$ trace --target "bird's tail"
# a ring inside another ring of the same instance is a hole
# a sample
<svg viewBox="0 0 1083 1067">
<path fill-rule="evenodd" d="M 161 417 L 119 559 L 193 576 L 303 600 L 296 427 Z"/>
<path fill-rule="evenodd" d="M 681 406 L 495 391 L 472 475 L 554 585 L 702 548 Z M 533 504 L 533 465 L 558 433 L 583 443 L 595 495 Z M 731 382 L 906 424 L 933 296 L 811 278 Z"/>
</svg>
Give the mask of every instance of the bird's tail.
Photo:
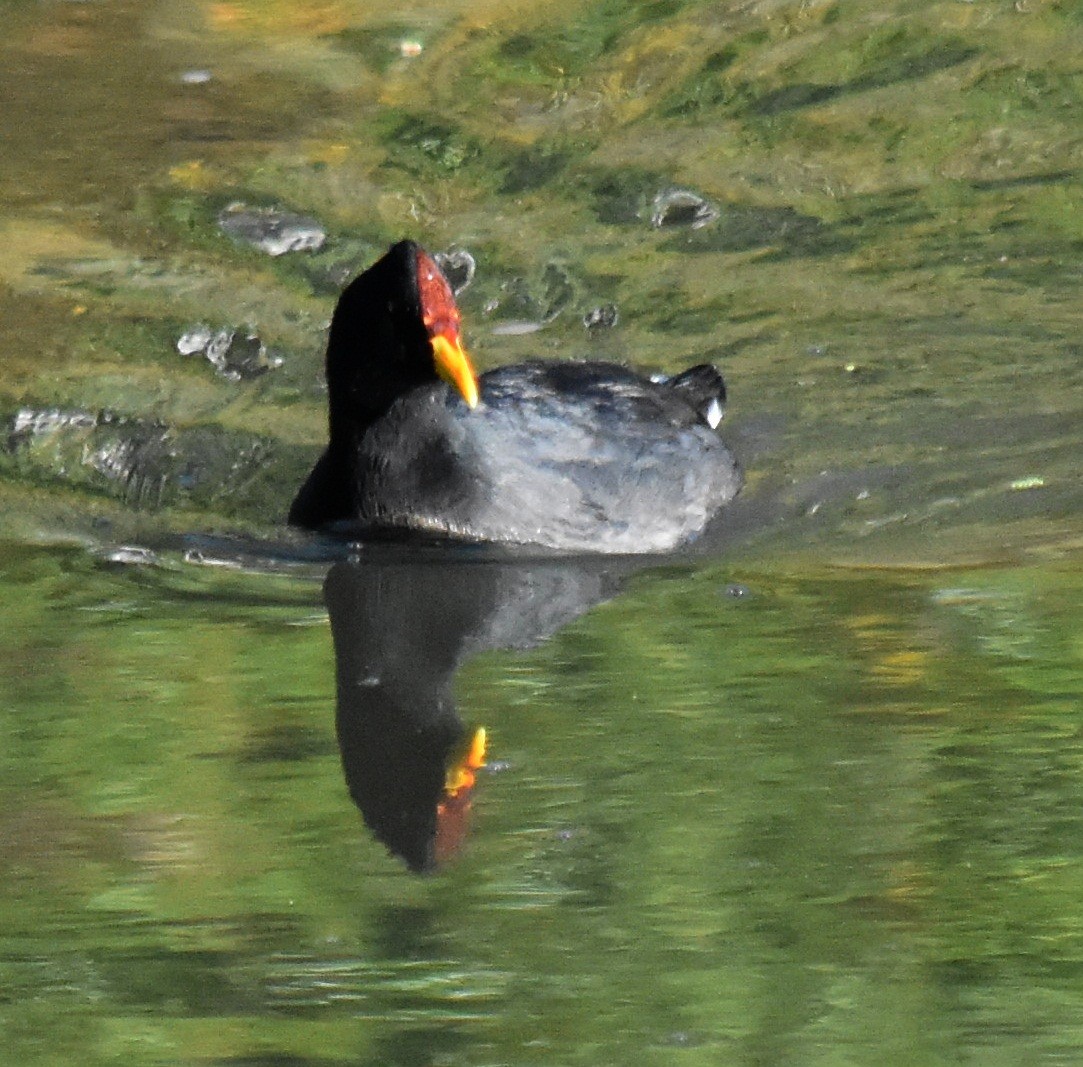
<svg viewBox="0 0 1083 1067">
<path fill-rule="evenodd" d="M 693 367 L 669 379 L 666 384 L 681 395 L 699 414 L 702 419 L 713 429 L 717 426 L 723 416 L 726 402 L 726 387 L 721 374 L 713 364 L 702 364 Z"/>
</svg>

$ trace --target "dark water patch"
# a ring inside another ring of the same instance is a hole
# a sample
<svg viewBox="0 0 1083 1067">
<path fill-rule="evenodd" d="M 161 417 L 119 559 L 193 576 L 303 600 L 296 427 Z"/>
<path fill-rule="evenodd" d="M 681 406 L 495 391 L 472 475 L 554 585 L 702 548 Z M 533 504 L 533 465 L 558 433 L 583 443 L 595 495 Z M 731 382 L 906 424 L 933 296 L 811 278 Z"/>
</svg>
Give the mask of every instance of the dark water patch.
<svg viewBox="0 0 1083 1067">
<path fill-rule="evenodd" d="M 985 232 L 958 232 L 952 241 L 945 242 L 941 233 L 924 234 L 916 243 L 911 256 L 926 269 L 953 266 L 964 268 L 975 277 L 995 278 L 1014 285 L 1004 288 L 1003 292 L 1019 292 L 1019 286 L 1041 285 L 1050 292 L 1077 287 L 1082 272 L 1083 240 L 1062 239 L 1053 234 L 1047 237 L 1035 235 L 1033 228 L 1022 219 L 1004 219 L 987 227 Z"/>
<path fill-rule="evenodd" d="M 999 64 L 981 72 L 965 89 L 985 110 L 1000 111 L 1006 106 L 1032 114 L 1040 114 L 1050 105 L 1063 108 L 1079 107 L 1083 100 L 1083 88 L 1074 73 L 1053 68 L 1042 69 L 1021 63 Z"/>
<path fill-rule="evenodd" d="M 848 91 L 856 91 L 853 85 L 799 83 L 771 91 L 761 95 L 756 95 L 755 90 L 747 86 L 737 92 L 737 96 L 748 98 L 749 102 L 743 109 L 747 114 L 766 116 L 813 106 L 829 101 Z"/>
<path fill-rule="evenodd" d="M 1078 171 L 1068 170 L 1055 170 L 1053 171 L 1013 175 L 991 179 L 972 179 L 969 183 L 972 188 L 979 191 L 1017 189 L 1035 186 L 1058 185 L 1064 182 L 1075 182 L 1079 176 Z"/>
<path fill-rule="evenodd" d="M 1083 241 L 1067 243 L 1043 243 L 1011 240 L 1005 243 L 1000 254 L 987 252 L 979 258 L 981 276 L 1015 288 L 1043 286 L 1049 290 L 1076 288 L 1083 279 Z"/>
<path fill-rule="evenodd" d="M 383 167 L 402 171 L 414 177 L 433 179 L 453 175 L 465 169 L 476 169 L 489 155 L 473 136 L 451 122 L 437 120 L 427 115 L 388 109 L 375 119 L 373 131 L 388 152 Z"/>
<path fill-rule="evenodd" d="M 926 40 L 904 25 L 875 32 L 859 45 L 853 58 L 860 73 L 844 82 L 819 84 L 795 83 L 758 96 L 749 103 L 747 109 L 750 114 L 769 115 L 822 103 L 841 95 L 859 93 L 922 78 L 964 63 L 979 54 L 979 49 L 959 39 Z"/>
<path fill-rule="evenodd" d="M 650 202 L 659 190 L 671 184 L 662 172 L 629 167 L 617 169 L 588 169 L 583 176 L 598 221 L 609 224 L 623 224 L 640 223 L 650 218 Z"/>
<path fill-rule="evenodd" d="M 122 958 L 113 953 L 104 953 L 93 962 L 109 998 L 119 1006 L 130 1008 L 137 1007 L 182 1017 L 198 1016 L 217 1017 L 253 1010 L 259 1002 L 253 994 L 235 983 L 229 978 L 231 954 L 202 950 L 174 951 L 163 948 L 155 951 L 129 952 Z"/>
<path fill-rule="evenodd" d="M 605 56 L 615 50 L 626 36 L 640 26 L 665 22 L 680 12 L 688 0 L 634 0 L 630 3 L 617 0 L 594 0 L 570 18 L 555 18 L 553 23 L 506 36 L 488 56 L 478 59 L 471 75 L 527 85 L 554 85 L 585 76 Z"/>
<path fill-rule="evenodd" d="M 686 83 L 660 103 L 659 110 L 661 115 L 671 117 L 702 118 L 704 112 L 712 112 L 733 102 L 740 91 L 737 86 L 722 78 L 745 49 L 763 45 L 767 35 L 759 31 L 753 34 L 740 37 L 707 56 L 699 71 L 688 78 Z"/>
<path fill-rule="evenodd" d="M 794 80 L 777 88 L 765 89 L 756 83 L 730 78 L 727 73 L 745 48 L 757 46 L 763 42 L 757 37 L 740 39 L 710 56 L 693 76 L 663 104 L 663 113 L 677 117 L 702 117 L 702 113 L 721 110 L 740 115 L 768 117 L 830 102 L 838 97 L 865 92 L 923 78 L 966 62 L 980 54 L 978 49 L 958 38 L 931 40 L 905 25 L 874 32 L 850 48 L 839 62 L 856 71 L 853 77 L 835 82 Z"/>
<path fill-rule="evenodd" d="M 539 189 L 557 178 L 565 169 L 573 157 L 570 153 L 544 144 L 513 155 L 506 166 L 505 177 L 499 192 L 512 195 Z"/>
<path fill-rule="evenodd" d="M 827 255 L 850 251 L 854 246 L 854 241 L 835 228 L 812 216 L 805 215 L 789 207 L 756 207 L 728 204 L 720 207 L 717 219 L 703 228 L 675 235 L 660 245 L 662 252 L 711 252 L 730 253 L 772 247 L 776 258 Z"/>
<path fill-rule="evenodd" d="M 843 213 L 840 225 L 863 227 L 879 230 L 896 229 L 928 220 L 934 215 L 927 201 L 923 199 L 925 191 L 916 187 L 904 187 L 869 194 L 848 196 L 840 202 Z"/>
<path fill-rule="evenodd" d="M 228 79 L 216 77 L 217 67 L 210 70 L 211 78 L 205 82 L 185 85 L 178 77 L 163 108 L 169 124 L 161 136 L 174 151 L 214 149 L 221 144 L 245 144 L 254 148 L 264 141 L 303 132 L 324 117 L 336 113 L 336 94 L 312 80 L 283 69 L 278 64 L 274 70 L 248 71 Z M 200 49 L 197 53 L 206 60 L 208 54 Z"/>
<path fill-rule="evenodd" d="M 455 1026 L 432 1024 L 428 1025 L 414 1024 L 379 1034 L 373 1044 L 370 1057 L 365 1060 L 364 1064 L 383 1065 L 390 1067 L 412 1067 L 429 1056 L 437 1062 L 456 1062 L 469 1057 L 473 1042 L 468 1032 Z"/>
<path fill-rule="evenodd" d="M 241 758 L 243 762 L 255 764 L 288 763 L 302 762 L 310 759 L 336 755 L 338 750 L 326 730 L 320 730 L 298 723 L 278 723 L 264 728 L 248 738 Z"/>
<path fill-rule="evenodd" d="M 672 335 L 692 335 L 716 332 L 728 322 L 734 321 L 733 311 L 734 305 L 732 298 L 719 298 L 694 306 L 689 306 L 682 291 L 667 292 L 663 290 L 651 294 L 639 316 L 649 323 L 651 327 Z"/>
</svg>

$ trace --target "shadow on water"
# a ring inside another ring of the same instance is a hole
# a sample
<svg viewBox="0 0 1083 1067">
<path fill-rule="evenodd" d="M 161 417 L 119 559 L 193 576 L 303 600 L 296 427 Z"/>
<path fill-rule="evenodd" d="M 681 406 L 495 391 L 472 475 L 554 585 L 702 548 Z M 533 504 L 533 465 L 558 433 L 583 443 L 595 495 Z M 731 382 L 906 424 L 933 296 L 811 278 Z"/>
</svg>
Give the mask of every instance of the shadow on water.
<svg viewBox="0 0 1083 1067">
<path fill-rule="evenodd" d="M 645 564 L 635 560 L 550 560 L 515 562 L 418 561 L 405 559 L 377 562 L 340 562 L 331 567 L 323 587 L 334 639 L 337 682 L 337 732 L 348 789 L 374 835 L 417 872 L 430 871 L 454 855 L 465 836 L 475 772 L 483 762 L 484 728 L 468 728 L 456 710 L 453 688 L 455 673 L 467 658 L 486 650 L 534 648 L 592 606 L 617 594 L 622 580 Z"/>
<path fill-rule="evenodd" d="M 684 571 L 761 537 L 804 510 L 806 498 L 846 498 L 853 488 L 847 478 L 828 485 L 821 479 L 801 492 L 791 485 L 786 492 L 751 492 L 726 508 L 700 540 L 669 556 L 517 557 L 513 550 L 476 546 L 389 544 L 353 546 L 350 559 L 340 559 L 329 568 L 323 587 L 334 640 L 337 683 L 337 732 L 348 789 L 373 834 L 416 872 L 432 871 L 456 853 L 466 833 L 475 774 L 484 764 L 484 725 L 468 726 L 458 715 L 453 691 L 456 672 L 470 657 L 489 650 L 521 650 L 537 647 L 594 606 L 619 595 L 625 582 L 637 572 L 669 566 Z M 874 472 L 862 472 L 865 483 Z"/>
<path fill-rule="evenodd" d="M 98 553 L 110 565 L 151 562 L 176 553 L 201 569 L 321 577 L 332 630 L 336 677 L 336 731 L 347 788 L 373 835 L 415 872 L 432 872 L 456 855 L 467 834 L 477 772 L 484 766 L 485 724 L 466 724 L 457 712 L 454 691 L 456 673 L 470 658 L 485 651 L 533 649 L 597 605 L 618 596 L 631 576 L 647 570 L 673 569 L 682 576 L 751 544 L 804 530 L 811 511 L 821 520 L 854 496 L 855 487 L 891 483 L 901 477 L 897 470 L 867 468 L 850 472 L 824 472 L 808 481 L 759 482 L 722 510 L 700 539 L 669 555 L 569 557 L 503 547 L 411 541 L 357 543 L 284 531 L 274 540 L 201 534 L 167 535 L 144 549 L 124 547 Z M 774 436 L 774 428 L 746 426 L 737 443 L 743 465 L 753 465 Z M 174 596 L 205 596 L 201 582 L 177 577 L 191 570 L 153 569 Z M 249 588 L 242 582 L 227 595 L 242 598 Z"/>
</svg>

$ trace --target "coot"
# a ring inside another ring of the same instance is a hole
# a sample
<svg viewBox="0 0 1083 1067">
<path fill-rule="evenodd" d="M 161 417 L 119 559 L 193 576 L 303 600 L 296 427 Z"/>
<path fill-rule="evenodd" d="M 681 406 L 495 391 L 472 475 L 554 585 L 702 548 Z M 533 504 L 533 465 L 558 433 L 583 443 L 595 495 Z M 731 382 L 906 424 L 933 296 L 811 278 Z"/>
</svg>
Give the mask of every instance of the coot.
<svg viewBox="0 0 1083 1067">
<path fill-rule="evenodd" d="M 460 315 L 451 289 L 433 258 L 413 241 L 401 241 L 351 283 L 341 295 L 332 320 L 326 362 L 329 397 L 329 446 L 292 502 L 289 523 L 359 537 L 420 536 L 571 552 L 644 553 L 669 551 L 699 534 L 714 514 L 737 495 L 742 481 L 738 466 L 716 431 L 726 397 L 722 378 L 712 365 L 702 364 L 664 381 L 651 380 L 615 363 L 535 360 L 475 375 L 460 340 Z"/>
</svg>

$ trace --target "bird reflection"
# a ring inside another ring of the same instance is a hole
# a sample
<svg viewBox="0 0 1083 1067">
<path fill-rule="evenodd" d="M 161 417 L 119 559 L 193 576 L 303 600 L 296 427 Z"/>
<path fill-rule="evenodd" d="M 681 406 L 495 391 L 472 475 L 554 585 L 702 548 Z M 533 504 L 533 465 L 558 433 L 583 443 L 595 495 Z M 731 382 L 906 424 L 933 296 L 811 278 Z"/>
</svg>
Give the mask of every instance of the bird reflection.
<svg viewBox="0 0 1083 1067">
<path fill-rule="evenodd" d="M 373 834 L 414 871 L 429 872 L 455 854 L 465 837 L 476 773 L 483 764 L 486 738 L 482 726 L 467 727 L 456 711 L 452 689 L 455 671 L 471 655 L 488 649 L 525 648 L 538 644 L 593 605 L 615 594 L 621 578 L 636 567 L 635 561 L 536 561 L 525 563 L 444 556 L 437 558 L 375 558 L 334 564 L 323 586 L 331 621 L 336 659 L 337 697 L 336 727 L 346 781 L 351 795 Z"/>
</svg>

